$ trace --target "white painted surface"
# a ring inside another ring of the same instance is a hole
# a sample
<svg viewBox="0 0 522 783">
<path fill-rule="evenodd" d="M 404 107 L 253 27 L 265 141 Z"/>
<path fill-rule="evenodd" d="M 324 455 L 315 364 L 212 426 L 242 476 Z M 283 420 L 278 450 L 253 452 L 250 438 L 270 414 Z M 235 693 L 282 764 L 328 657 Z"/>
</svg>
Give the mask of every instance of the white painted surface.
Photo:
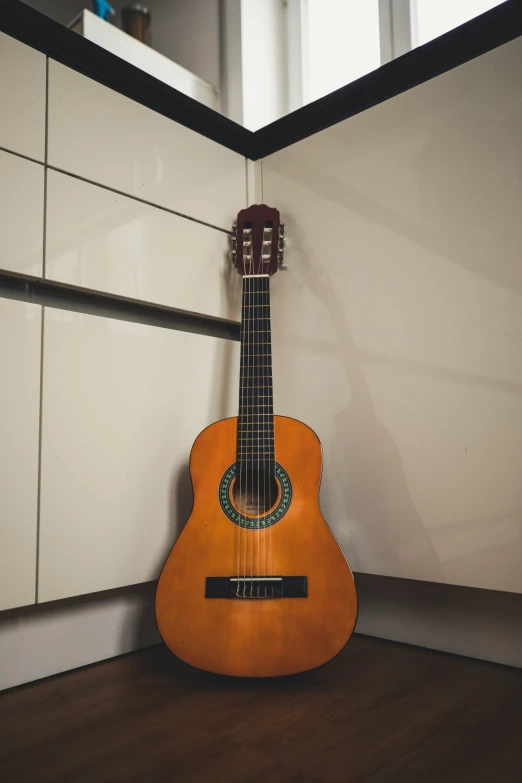
<svg viewBox="0 0 522 783">
<path fill-rule="evenodd" d="M 365 574 L 355 574 L 360 607 L 355 632 L 363 634 L 521 668 L 522 664 L 522 595 L 441 584 L 383 577 Z"/>
<path fill-rule="evenodd" d="M 73 601 L 34 606 L 0 615 L 0 690 L 18 685 L 126 653 L 133 650 L 152 645 L 160 641 L 154 618 L 154 602 L 155 584 L 146 584 L 94 596 L 89 596 Z"/>
<path fill-rule="evenodd" d="M 519 262 L 522 234 L 520 181 L 522 108 L 519 98 L 522 43 L 521 38 L 276 154 L 263 161 L 264 201 L 280 208 L 290 241 L 286 256 L 289 272 L 275 277 L 273 286 L 274 388 L 276 412 L 302 419 L 317 431 L 326 452 L 321 504 L 355 571 L 510 591 L 522 591 L 522 498 L 519 485 L 522 459 L 522 279 Z"/>
<path fill-rule="evenodd" d="M 47 309 L 45 319 L 39 588 L 38 597 L 41 602 L 157 579 L 163 562 L 191 508 L 191 491 L 187 468 L 191 445 L 201 430 L 214 421 L 237 413 L 238 343 L 88 315 Z"/>
<path fill-rule="evenodd" d="M 286 69 L 286 36 L 284 4 L 279 0 L 265 0 L 261 3 L 253 3 L 246 0 L 241 1 L 241 42 L 243 105 L 243 125 L 253 132 L 285 115 L 288 109 Z"/>
<path fill-rule="evenodd" d="M 236 214 L 245 204 L 245 161 L 243 157 L 213 141 L 165 117 L 54 61 L 49 62 L 49 119 L 48 159 L 50 164 L 94 181 L 162 205 L 181 213 L 229 230 Z"/>
<path fill-rule="evenodd" d="M 42 275 L 43 253 L 44 187 L 44 169 L 42 165 L 0 150 L 0 269 L 38 276 Z"/>
<path fill-rule="evenodd" d="M 43 161 L 45 149 L 45 81 L 46 57 L 42 54 L 0 31 L 0 146 Z"/>
<path fill-rule="evenodd" d="M 0 611 L 32 603 L 35 599 L 39 415 L 41 319 L 41 307 L 0 298 L 0 566 Z"/>
<path fill-rule="evenodd" d="M 87 9 L 83 9 L 80 19 L 73 29 L 81 35 L 147 73 L 209 107 L 215 110 L 219 109 L 219 99 L 217 90 L 212 85 L 135 38 L 127 34 L 118 27 L 107 22 Z"/>
<path fill-rule="evenodd" d="M 54 280 L 225 318 L 240 319 L 241 279 L 230 263 L 230 245 L 228 235 L 221 231 L 140 203 L 66 175 L 49 170 L 48 175 L 46 276 Z"/>
</svg>

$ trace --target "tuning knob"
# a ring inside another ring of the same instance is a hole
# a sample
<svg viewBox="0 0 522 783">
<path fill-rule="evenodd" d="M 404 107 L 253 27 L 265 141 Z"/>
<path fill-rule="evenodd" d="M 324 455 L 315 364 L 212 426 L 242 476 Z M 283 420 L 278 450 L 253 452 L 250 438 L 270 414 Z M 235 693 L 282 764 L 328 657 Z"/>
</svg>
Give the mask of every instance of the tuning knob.
<svg viewBox="0 0 522 783">
<path fill-rule="evenodd" d="M 285 226 L 284 222 L 279 224 L 278 239 L 278 268 L 283 271 L 286 271 L 288 267 L 284 262 L 284 250 L 286 246 L 286 240 L 284 235 L 285 231 Z"/>
<path fill-rule="evenodd" d="M 234 265 L 236 265 L 237 251 L 237 224 L 234 223 L 232 227 L 232 233 L 230 237 L 230 244 L 231 248 L 230 253 L 231 260 Z"/>
</svg>

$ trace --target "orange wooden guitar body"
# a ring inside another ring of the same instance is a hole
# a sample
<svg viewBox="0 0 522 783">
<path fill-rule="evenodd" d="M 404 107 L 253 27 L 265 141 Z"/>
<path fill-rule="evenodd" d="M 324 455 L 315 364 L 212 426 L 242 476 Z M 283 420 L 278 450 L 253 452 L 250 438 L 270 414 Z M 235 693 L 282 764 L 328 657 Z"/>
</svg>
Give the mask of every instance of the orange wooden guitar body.
<svg viewBox="0 0 522 783">
<path fill-rule="evenodd" d="M 277 461 L 286 471 L 292 484 L 292 499 L 284 516 L 268 529 L 257 531 L 243 529 L 226 518 L 219 501 L 218 488 L 223 475 L 236 459 L 236 417 L 222 420 L 205 429 L 194 443 L 189 463 L 195 499 L 191 516 L 170 553 L 161 574 L 156 597 L 156 618 L 162 638 L 173 653 L 185 662 L 204 670 L 229 675 L 255 677 L 286 675 L 311 669 L 327 662 L 343 648 L 353 631 L 357 614 L 357 598 L 352 574 L 341 550 L 321 515 L 318 498 L 322 467 L 322 452 L 320 442 L 312 430 L 298 420 L 274 416 Z M 289 576 L 307 575 L 309 595 L 305 598 L 246 599 L 205 598 L 206 576 L 227 576 L 237 573 L 238 541 L 252 559 L 268 551 L 271 556 L 271 573 Z"/>
</svg>

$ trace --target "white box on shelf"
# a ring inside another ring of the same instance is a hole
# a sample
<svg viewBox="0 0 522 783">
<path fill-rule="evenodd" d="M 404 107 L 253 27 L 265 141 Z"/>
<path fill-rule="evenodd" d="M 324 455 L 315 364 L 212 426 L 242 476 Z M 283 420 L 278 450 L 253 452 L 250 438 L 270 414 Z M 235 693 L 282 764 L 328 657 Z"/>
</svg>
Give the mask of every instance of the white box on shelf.
<svg viewBox="0 0 522 783">
<path fill-rule="evenodd" d="M 71 29 L 107 50 L 174 88 L 215 110 L 219 110 L 219 96 L 218 91 L 214 86 L 145 44 L 129 35 L 114 25 L 104 20 L 89 10 L 84 9 L 79 17 L 70 25 Z"/>
</svg>

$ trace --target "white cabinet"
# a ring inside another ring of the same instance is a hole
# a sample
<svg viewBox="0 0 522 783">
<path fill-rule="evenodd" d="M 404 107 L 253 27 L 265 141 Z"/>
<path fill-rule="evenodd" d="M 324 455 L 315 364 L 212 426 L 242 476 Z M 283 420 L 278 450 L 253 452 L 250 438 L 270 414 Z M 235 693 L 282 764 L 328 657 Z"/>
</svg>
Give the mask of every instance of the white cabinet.
<svg viewBox="0 0 522 783">
<path fill-rule="evenodd" d="M 240 155 L 203 136 L 56 62 L 49 61 L 49 120 L 48 155 L 50 164 L 93 181 L 161 205 L 204 222 L 229 230 L 239 209 L 246 205 L 245 159 Z"/>
<path fill-rule="evenodd" d="M 41 328 L 41 307 L 0 298 L 0 542 L 0 611 L 35 602 L 37 523 L 40 362 Z"/>
<path fill-rule="evenodd" d="M 44 194 L 44 166 L 0 150 L 0 269 L 38 276 L 42 276 L 43 250 Z"/>
<path fill-rule="evenodd" d="M 46 56 L 0 31 L 0 146 L 43 162 L 45 151 L 45 106 Z"/>
<path fill-rule="evenodd" d="M 228 235 L 219 230 L 141 203 L 102 188 L 50 170 L 48 174 L 46 277 L 71 284 L 225 318 L 240 318 L 241 278 L 230 262 Z"/>
<path fill-rule="evenodd" d="M 39 599 L 45 601 L 156 579 L 166 556 L 191 508 L 191 489 L 187 468 L 191 446 L 198 433 L 213 421 L 237 413 L 237 373 L 239 343 L 82 314 L 46 309 L 44 352 Z"/>
</svg>

